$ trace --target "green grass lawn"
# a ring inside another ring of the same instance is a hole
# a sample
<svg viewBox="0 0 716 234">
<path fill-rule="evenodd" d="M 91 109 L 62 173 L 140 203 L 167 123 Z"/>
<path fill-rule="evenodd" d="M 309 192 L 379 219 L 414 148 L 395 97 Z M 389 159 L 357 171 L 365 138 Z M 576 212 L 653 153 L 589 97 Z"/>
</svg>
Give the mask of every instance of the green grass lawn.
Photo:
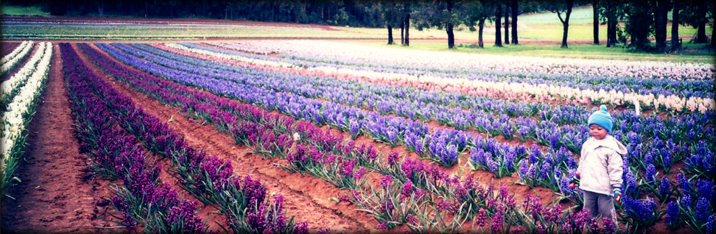
<svg viewBox="0 0 716 234">
<path fill-rule="evenodd" d="M 541 12 L 543 13 L 538 13 L 526 15 L 522 15 L 518 16 L 518 22 L 522 22 L 526 24 L 545 25 L 561 25 L 561 22 L 558 17 L 556 13 L 548 12 Z M 578 8 L 574 8 L 570 16 L 570 24 L 593 24 L 593 9 L 591 5 L 587 6 Z M 672 11 L 670 10 L 667 14 L 667 20 L 672 20 Z M 564 18 L 565 13 L 561 14 Z"/>
<path fill-rule="evenodd" d="M 34 6 L 27 7 L 15 6 L 3 5 L 1 11 L 2 15 L 13 16 L 35 16 L 50 17 L 50 13 L 44 11 L 38 7 Z"/>
<path fill-rule="evenodd" d="M 474 44 L 459 44 L 456 48 L 451 50 L 443 43 L 417 42 L 411 42 L 410 46 L 406 47 L 398 45 L 387 45 L 381 42 L 350 42 L 352 43 L 390 48 L 435 51 L 462 52 L 467 53 L 521 56 L 556 57 L 566 58 L 587 59 L 625 60 L 638 61 L 658 61 L 700 63 L 713 63 L 713 51 L 701 50 L 679 54 L 660 54 L 630 53 L 619 47 L 608 48 L 604 45 L 575 45 L 571 46 L 567 49 L 563 49 L 558 45 L 506 45 L 503 47 L 496 47 L 491 44 L 485 46 L 485 48 L 474 48 Z"/>
<path fill-rule="evenodd" d="M 558 17 L 556 13 L 548 12 L 541 13 L 526 15 L 522 15 L 518 16 L 518 21 L 525 24 L 529 26 L 534 25 L 560 25 L 562 24 Z M 593 10 L 591 6 L 584 8 L 577 8 L 573 10 L 570 16 L 570 24 L 593 24 Z M 566 13 L 563 13 L 561 17 L 565 17 Z"/>
</svg>

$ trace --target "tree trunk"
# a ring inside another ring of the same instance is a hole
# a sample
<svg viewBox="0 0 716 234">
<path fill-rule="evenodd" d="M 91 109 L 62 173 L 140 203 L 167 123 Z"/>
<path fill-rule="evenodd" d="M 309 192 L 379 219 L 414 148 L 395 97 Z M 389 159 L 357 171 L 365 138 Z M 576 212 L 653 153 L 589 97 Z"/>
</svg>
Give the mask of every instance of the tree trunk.
<svg viewBox="0 0 716 234">
<path fill-rule="evenodd" d="M 509 32 L 509 12 L 510 12 L 507 5 L 505 5 L 504 18 L 504 43 L 506 44 L 510 44 L 509 39 L 510 41 Z"/>
<path fill-rule="evenodd" d="M 599 1 L 597 0 L 593 0 L 593 4 L 592 2 L 593 8 L 593 28 L 594 40 L 593 44 L 595 45 L 599 45 L 599 14 L 598 16 Z"/>
<path fill-rule="evenodd" d="M 448 45 L 449 49 L 453 49 L 455 44 L 454 39 L 453 25 L 452 23 L 448 23 L 446 29 L 447 34 L 448 38 Z"/>
<path fill-rule="evenodd" d="M 453 49 L 454 47 L 454 41 L 453 24 L 452 22 L 448 22 L 446 26 L 446 30 L 448 38 L 448 45 L 449 49 Z M 447 3 L 447 10 L 451 15 L 453 5 L 452 1 L 448 0 Z"/>
<path fill-rule="evenodd" d="M 518 14 L 518 4 L 517 0 L 512 0 L 511 3 L 511 9 L 512 13 L 511 14 L 512 34 L 512 44 L 517 46 L 518 42 L 517 26 Z"/>
<path fill-rule="evenodd" d="M 617 41 L 616 34 L 616 24 L 617 26 L 616 18 L 614 10 L 613 0 L 608 0 L 606 9 L 607 21 L 608 32 L 607 33 L 607 47 L 611 47 L 616 45 Z"/>
<path fill-rule="evenodd" d="M 485 19 L 483 18 L 481 19 L 480 19 L 478 24 L 479 30 L 478 46 L 481 48 L 484 48 L 483 39 L 483 31 Z"/>
<path fill-rule="evenodd" d="M 673 52 L 680 50 L 679 35 L 678 31 L 679 23 L 679 13 L 680 9 L 679 2 L 681 0 L 674 0 L 673 4 L 672 21 L 671 43 L 671 49 L 669 49 Z"/>
<path fill-rule="evenodd" d="M 562 19 L 561 15 L 558 11 L 558 16 L 560 20 L 563 24 L 563 36 L 561 48 L 568 48 L 567 42 L 568 34 L 569 21 L 572 10 L 573 4 L 573 0 L 567 0 L 567 10 L 566 15 L 564 19 Z"/>
<path fill-rule="evenodd" d="M 409 46 L 409 37 L 410 19 L 410 14 L 408 13 L 405 18 L 405 46 Z"/>
<path fill-rule="evenodd" d="M 401 21 L 400 25 L 401 31 L 401 44 L 404 44 L 405 43 L 404 38 L 404 21 Z"/>
<path fill-rule="evenodd" d="M 387 26 L 388 32 L 388 45 L 390 45 L 394 44 L 392 32 L 392 28 L 391 25 L 389 25 Z"/>
<path fill-rule="evenodd" d="M 667 0 L 657 0 L 657 5 L 655 15 L 655 35 L 656 47 L 657 51 L 662 51 L 666 46 L 665 41 L 666 43 L 666 28 L 667 24 L 666 13 L 666 8 Z"/>
<path fill-rule="evenodd" d="M 708 20 L 706 17 L 706 2 L 704 1 L 699 1 L 697 8 L 697 18 L 699 19 L 697 35 L 697 38 L 695 43 L 707 43 L 707 38 L 705 33 L 705 29 L 706 23 Z"/>
<path fill-rule="evenodd" d="M 495 46 L 502 47 L 501 34 L 501 27 L 502 27 L 501 23 L 501 19 L 502 13 L 501 4 L 497 4 L 495 16 L 496 20 L 495 21 L 495 26 L 496 30 L 495 37 L 496 37 L 495 42 Z"/>
</svg>

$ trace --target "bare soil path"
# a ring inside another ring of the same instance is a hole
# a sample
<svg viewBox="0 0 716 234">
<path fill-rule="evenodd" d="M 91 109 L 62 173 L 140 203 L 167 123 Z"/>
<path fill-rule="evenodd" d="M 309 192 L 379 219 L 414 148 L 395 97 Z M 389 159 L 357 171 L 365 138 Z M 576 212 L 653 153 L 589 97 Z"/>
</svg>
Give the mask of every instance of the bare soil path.
<svg viewBox="0 0 716 234">
<path fill-rule="evenodd" d="M 20 45 L 20 43 L 12 42 L 9 43 L 3 42 L 0 44 L 1 50 L 1 56 L 3 57 L 11 53 L 14 49 Z"/>
<path fill-rule="evenodd" d="M 54 50 L 49 77 L 35 115 L 28 129 L 29 133 L 24 160 L 20 161 L 15 176 L 23 181 L 8 189 L 8 193 L 17 199 L 4 198 L 3 202 L 2 221 L 2 233 L 9 233 L 51 233 L 76 233 L 101 232 L 94 226 L 107 226 L 104 222 L 97 218 L 100 212 L 94 204 L 103 195 L 102 190 L 106 190 L 100 182 L 82 181 L 82 169 L 86 167 L 87 156 L 78 152 L 79 144 L 73 134 L 73 123 L 67 94 L 62 74 L 62 62 L 58 45 L 54 45 Z"/>
</svg>

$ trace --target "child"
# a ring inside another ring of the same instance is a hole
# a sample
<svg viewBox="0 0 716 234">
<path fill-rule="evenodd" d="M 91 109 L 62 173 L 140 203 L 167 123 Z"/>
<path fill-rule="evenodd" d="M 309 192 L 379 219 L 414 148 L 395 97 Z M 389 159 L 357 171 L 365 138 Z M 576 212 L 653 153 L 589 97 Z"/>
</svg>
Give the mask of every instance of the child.
<svg viewBox="0 0 716 234">
<path fill-rule="evenodd" d="M 589 117 L 588 122 L 591 137 L 582 145 L 579 163 L 576 176 L 572 178 L 570 185 L 572 188 L 577 187 L 583 191 L 584 197 L 584 209 L 589 210 L 594 218 L 599 214 L 603 217 L 609 217 L 616 222 L 616 214 L 612 198 L 621 205 L 621 190 L 623 167 L 622 156 L 627 153 L 626 147 L 613 137 L 608 134 L 612 131 L 613 122 L 606 106 L 601 105 L 599 110 L 594 113 Z"/>
</svg>

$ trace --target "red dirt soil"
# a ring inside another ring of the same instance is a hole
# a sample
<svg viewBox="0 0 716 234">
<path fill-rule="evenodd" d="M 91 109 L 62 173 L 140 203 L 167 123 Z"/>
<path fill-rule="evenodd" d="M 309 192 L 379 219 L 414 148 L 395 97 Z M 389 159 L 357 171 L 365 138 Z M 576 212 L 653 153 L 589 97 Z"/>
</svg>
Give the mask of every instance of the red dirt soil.
<svg viewBox="0 0 716 234">
<path fill-rule="evenodd" d="M 103 185 L 97 182 L 86 182 L 81 179 L 82 169 L 86 167 L 87 156 L 78 152 L 79 145 L 73 134 L 73 124 L 66 90 L 62 74 L 62 65 L 58 46 L 54 44 L 54 50 L 48 83 L 38 104 L 37 111 L 28 129 L 27 145 L 25 149 L 24 160 L 20 160 L 15 176 L 23 181 L 8 188 L 8 194 L 16 198 L 15 200 L 6 197 L 3 202 L 2 225 L 2 232 L 44 232 L 74 233 L 99 232 L 93 226 L 105 226 L 105 222 L 97 218 L 101 215 L 94 203 L 105 195 Z"/>
<path fill-rule="evenodd" d="M 9 42 L 2 42 L 1 44 L 0 42 L 1 52 L 1 56 L 3 56 L 3 57 L 11 53 L 14 49 L 20 45 L 20 43 L 13 42 L 7 43 Z"/>
<path fill-rule="evenodd" d="M 122 93 L 131 97 L 136 105 L 142 105 L 145 111 L 166 121 L 173 118 L 168 124 L 193 147 L 204 151 L 211 155 L 215 155 L 231 161 L 234 167 L 234 174 L 238 176 L 250 175 L 261 180 L 266 186 L 269 194 L 282 194 L 285 199 L 285 206 L 288 210 L 288 216 L 296 216 L 296 221 L 307 221 L 310 229 L 314 231 L 322 227 L 330 227 L 332 231 L 340 231 L 352 233 L 364 233 L 370 230 L 374 231 L 378 223 L 371 217 L 362 212 L 355 211 L 356 207 L 342 202 L 337 204 L 327 198 L 342 196 L 346 193 L 323 180 L 306 175 L 302 176 L 297 173 L 290 173 L 274 164 L 277 163 L 285 163 L 284 160 L 277 159 L 263 160 L 260 155 L 252 154 L 250 149 L 245 146 L 235 144 L 233 139 L 227 134 L 218 132 L 212 125 L 204 125 L 199 121 L 189 118 L 185 118 L 179 110 L 162 104 L 155 100 L 141 93 L 135 91 L 122 82 L 115 80 L 92 63 L 86 62 L 91 70 L 113 84 L 114 88 Z M 142 72 L 128 66 L 128 70 L 135 72 Z M 224 220 L 217 220 L 222 224 Z"/>
</svg>

